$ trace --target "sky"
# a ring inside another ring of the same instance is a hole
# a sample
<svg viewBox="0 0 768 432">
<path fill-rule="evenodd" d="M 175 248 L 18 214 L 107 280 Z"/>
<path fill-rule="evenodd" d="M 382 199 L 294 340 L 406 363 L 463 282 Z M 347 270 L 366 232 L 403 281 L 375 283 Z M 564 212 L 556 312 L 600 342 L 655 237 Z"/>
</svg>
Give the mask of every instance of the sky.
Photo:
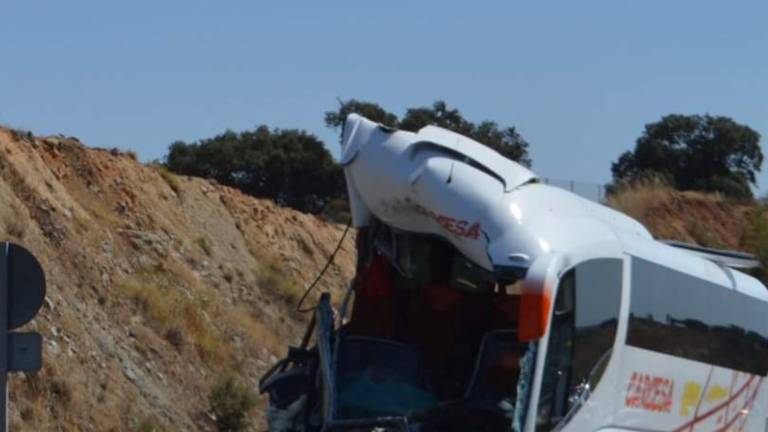
<svg viewBox="0 0 768 432">
<path fill-rule="evenodd" d="M 514 126 L 530 144 L 534 172 L 542 176 L 591 183 L 609 182 L 611 162 L 633 145 L 645 125 L 669 113 L 726 115 L 757 130 L 768 143 L 768 1 L 721 2 L 704 0 L 638 1 L 456 2 L 452 1 L 388 2 L 294 2 L 165 0 L 161 1 L 6 1 L 0 10 L 0 124 L 41 133 L 77 136 L 89 146 L 134 149 L 143 161 L 162 157 L 173 140 L 194 141 L 230 129 L 239 131 L 265 124 L 271 127 L 304 129 L 320 137 L 335 155 L 339 154 L 337 133 L 325 127 L 322 113 L 337 107 L 337 98 L 370 100 L 401 116 L 408 107 L 425 106 L 441 98 L 472 121 L 493 120 L 504 126 Z M 768 193 L 768 165 L 759 179 L 758 193 Z"/>
</svg>

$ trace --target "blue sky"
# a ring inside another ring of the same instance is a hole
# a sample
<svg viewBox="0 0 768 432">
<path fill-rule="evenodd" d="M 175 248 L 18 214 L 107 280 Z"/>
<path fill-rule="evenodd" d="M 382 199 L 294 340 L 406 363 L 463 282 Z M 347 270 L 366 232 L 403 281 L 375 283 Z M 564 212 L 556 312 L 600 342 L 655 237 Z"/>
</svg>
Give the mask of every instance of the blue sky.
<svg viewBox="0 0 768 432">
<path fill-rule="evenodd" d="M 397 2 L 297 2 L 136 0 L 128 2 L 82 1 L 7 1 L 0 12 L 0 124 L 30 129 L 40 134 L 59 133 L 78 136 L 91 146 L 133 149 L 145 160 L 162 157 L 171 141 L 205 138 L 227 129 L 242 130 L 261 124 L 284 128 L 303 128 L 319 136 L 337 154 L 337 135 L 323 125 L 323 112 L 336 106 L 336 97 L 373 100 L 396 113 L 442 98 L 472 120 L 492 119 L 503 125 L 514 125 L 530 143 L 535 172 L 543 176 L 589 182 L 609 181 L 611 161 L 634 144 L 644 125 L 668 113 L 706 113 L 730 116 L 757 129 L 768 143 L 768 1 L 646 1 L 456 2 L 446 1 Z M 758 190 L 768 192 L 768 165 Z"/>
</svg>

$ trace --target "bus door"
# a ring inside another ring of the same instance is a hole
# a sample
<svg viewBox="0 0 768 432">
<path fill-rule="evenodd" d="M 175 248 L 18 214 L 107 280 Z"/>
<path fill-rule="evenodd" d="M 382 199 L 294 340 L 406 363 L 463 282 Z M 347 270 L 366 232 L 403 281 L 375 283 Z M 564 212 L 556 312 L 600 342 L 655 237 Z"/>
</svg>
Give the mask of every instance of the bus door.
<svg viewBox="0 0 768 432">
<path fill-rule="evenodd" d="M 526 423 L 525 432 L 544 432 L 564 430 L 597 430 L 605 421 L 605 407 L 593 411 L 590 402 L 598 403 L 595 395 L 614 351 L 619 318 L 622 286 L 622 258 L 600 258 L 585 261 L 558 273 L 548 318 L 548 331 L 540 341 L 535 378 Z"/>
</svg>

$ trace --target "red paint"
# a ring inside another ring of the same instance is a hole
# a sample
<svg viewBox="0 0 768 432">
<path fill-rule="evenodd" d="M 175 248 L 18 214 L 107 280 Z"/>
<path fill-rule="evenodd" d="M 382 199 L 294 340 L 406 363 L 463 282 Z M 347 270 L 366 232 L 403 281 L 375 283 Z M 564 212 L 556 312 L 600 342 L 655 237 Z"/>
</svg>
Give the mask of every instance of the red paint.
<svg viewBox="0 0 768 432">
<path fill-rule="evenodd" d="M 634 372 L 629 383 L 625 400 L 625 406 L 632 408 L 638 408 L 650 411 L 667 413 L 671 412 L 674 389 L 674 382 L 672 379 L 650 375 L 643 373 Z"/>
<path fill-rule="evenodd" d="M 433 219 L 447 231 L 457 236 L 472 239 L 478 239 L 481 231 L 479 222 L 470 223 L 469 221 L 454 218 L 447 215 L 440 214 L 421 206 L 416 205 L 416 210 L 420 213 Z"/>
</svg>

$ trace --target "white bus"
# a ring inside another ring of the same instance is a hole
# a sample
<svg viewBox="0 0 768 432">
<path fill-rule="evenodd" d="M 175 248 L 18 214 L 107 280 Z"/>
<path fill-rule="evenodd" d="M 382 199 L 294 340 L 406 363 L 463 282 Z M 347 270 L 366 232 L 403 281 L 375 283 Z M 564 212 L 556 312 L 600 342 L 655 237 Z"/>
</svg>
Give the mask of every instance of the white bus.
<svg viewBox="0 0 768 432">
<path fill-rule="evenodd" d="M 758 280 L 733 268 L 752 265 L 748 255 L 656 241 L 639 222 L 603 206 L 541 182 L 528 169 L 461 135 L 428 125 L 417 133 L 392 130 L 352 114 L 345 125 L 342 153 L 358 247 L 357 275 L 336 314 L 326 293 L 322 296 L 303 342 L 263 378 L 260 389 L 270 395 L 269 431 L 531 431 L 768 431 L 768 393 L 764 379 L 768 371 L 768 291 Z"/>
</svg>

